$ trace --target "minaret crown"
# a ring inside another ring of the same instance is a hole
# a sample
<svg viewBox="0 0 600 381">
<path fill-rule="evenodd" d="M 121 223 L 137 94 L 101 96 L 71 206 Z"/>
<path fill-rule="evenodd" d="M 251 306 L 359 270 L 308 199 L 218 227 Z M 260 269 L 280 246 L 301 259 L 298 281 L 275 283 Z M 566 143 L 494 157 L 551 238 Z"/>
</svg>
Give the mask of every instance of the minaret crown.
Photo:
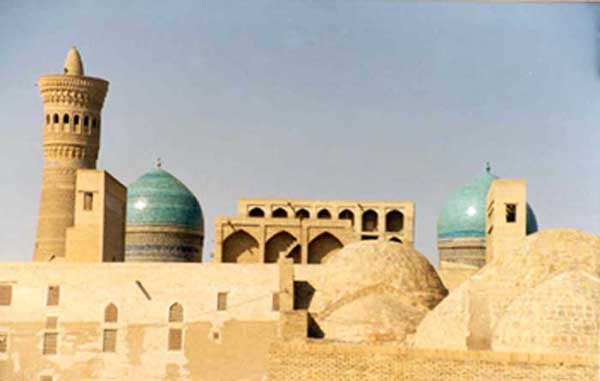
<svg viewBox="0 0 600 381">
<path fill-rule="evenodd" d="M 72 47 L 69 51 L 66 58 L 64 68 L 64 74 L 67 75 L 84 76 L 84 70 L 82 60 L 80 55 L 76 47 Z"/>
</svg>

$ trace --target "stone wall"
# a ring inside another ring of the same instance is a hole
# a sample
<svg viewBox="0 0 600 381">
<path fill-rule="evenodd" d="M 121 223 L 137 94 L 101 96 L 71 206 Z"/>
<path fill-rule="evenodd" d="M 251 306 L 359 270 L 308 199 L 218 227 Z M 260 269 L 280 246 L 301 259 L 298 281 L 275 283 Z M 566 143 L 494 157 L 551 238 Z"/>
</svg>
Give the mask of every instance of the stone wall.
<svg viewBox="0 0 600 381">
<path fill-rule="evenodd" d="M 491 352 L 426 350 L 405 349 L 395 346 L 356 344 L 345 344 L 337 342 L 298 341 L 296 342 L 278 342 L 271 346 L 269 356 L 268 381 L 354 381 L 378 381 L 382 380 L 413 381 L 467 381 L 517 381 L 573 381 L 598 380 L 598 361 L 590 357 L 519 354 Z"/>
<path fill-rule="evenodd" d="M 281 279 L 278 265 L 196 264 L 120 263 L 86 264 L 62 263 L 0 264 L 0 286 L 11 290 L 11 299 L 0 304 L 0 337 L 7 337 L 6 350 L 0 349 L 0 381 L 40 380 L 42 376 L 49 376 L 55 381 L 158 380 L 189 381 L 262 380 L 266 370 L 269 345 L 283 333 L 288 337 L 297 337 L 296 331 L 304 333 L 306 317 L 287 312 L 283 320 L 284 326 L 280 328 L 280 309 L 291 307 L 291 301 L 281 297 L 280 306 L 275 305 L 275 295 L 281 295 L 281 283 L 292 284 L 292 279 Z M 45 334 L 56 335 L 57 344 L 53 353 L 44 353 Z M 182 320 L 171 320 L 170 307 L 177 303 L 183 307 Z M 181 337 L 181 348 L 173 351 L 170 346 L 172 329 Z M 112 338 L 116 334 L 115 350 L 105 350 L 107 331 Z M 106 319 L 106 310 L 111 304 L 117 308 L 117 320 Z M 49 302 L 49 287 L 59 287 L 59 295 Z M 218 308 L 218 294 L 226 294 L 226 302 L 222 309 Z M 282 277 L 291 277 L 293 272 L 287 271 Z"/>
</svg>

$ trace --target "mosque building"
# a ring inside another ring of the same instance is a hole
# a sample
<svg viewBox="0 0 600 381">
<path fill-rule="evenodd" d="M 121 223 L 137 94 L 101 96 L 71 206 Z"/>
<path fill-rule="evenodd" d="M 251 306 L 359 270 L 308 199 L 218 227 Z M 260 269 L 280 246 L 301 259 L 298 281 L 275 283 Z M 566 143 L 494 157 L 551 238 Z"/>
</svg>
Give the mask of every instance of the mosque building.
<svg viewBox="0 0 600 381">
<path fill-rule="evenodd" d="M 196 195 L 160 163 L 126 187 L 106 171 L 95 168 L 100 146 L 101 113 L 109 83 L 86 75 L 80 54 L 74 47 L 68 53 L 63 74 L 42 76 L 38 82 L 44 107 L 43 126 L 44 168 L 34 255 L 32 263 L 0 263 L 0 380 L 69 381 L 142 380 L 193 381 L 338 381 L 389 380 L 412 381 L 597 380 L 599 367 L 600 307 L 600 236 L 571 229 L 540 230 L 528 199 L 525 179 L 498 179 L 489 168 L 449 198 L 438 219 L 439 266 L 435 268 L 415 247 L 415 203 L 410 201 L 270 199 L 250 198 L 239 200 L 236 215 L 215 217 L 214 261 L 202 263 L 205 219 Z"/>
</svg>

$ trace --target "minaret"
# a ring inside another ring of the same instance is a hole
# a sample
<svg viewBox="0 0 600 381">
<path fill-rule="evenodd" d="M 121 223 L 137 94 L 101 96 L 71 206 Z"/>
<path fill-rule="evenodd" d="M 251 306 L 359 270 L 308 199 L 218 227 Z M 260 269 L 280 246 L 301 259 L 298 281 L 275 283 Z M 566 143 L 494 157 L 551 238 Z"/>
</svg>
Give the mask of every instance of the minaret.
<svg viewBox="0 0 600 381">
<path fill-rule="evenodd" d="M 99 150 L 101 119 L 101 112 L 108 87 L 108 82 L 101 79 L 84 76 L 83 64 L 79 53 L 75 47 L 69 50 L 62 75 L 48 75 L 40 77 L 38 84 L 44 106 L 43 135 L 44 168 L 34 256 L 34 261 L 46 261 L 65 256 L 66 229 L 74 224 L 76 172 L 79 168 L 95 169 Z"/>
</svg>

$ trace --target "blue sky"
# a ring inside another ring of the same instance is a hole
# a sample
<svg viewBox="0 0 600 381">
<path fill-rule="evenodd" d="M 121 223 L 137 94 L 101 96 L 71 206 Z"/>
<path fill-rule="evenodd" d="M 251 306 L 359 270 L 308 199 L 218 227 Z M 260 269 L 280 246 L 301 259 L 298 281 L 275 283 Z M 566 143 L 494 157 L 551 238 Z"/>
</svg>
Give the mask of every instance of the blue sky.
<svg viewBox="0 0 600 381">
<path fill-rule="evenodd" d="M 151 168 L 157 155 L 163 158 L 165 168 L 184 181 L 200 200 L 208 228 L 205 253 L 212 251 L 213 216 L 234 214 L 239 197 L 280 197 L 415 200 L 417 247 L 436 264 L 435 223 L 444 201 L 459 187 L 484 171 L 486 161 L 491 161 L 495 175 L 528 179 L 528 198 L 535 211 L 541 228 L 572 227 L 600 234 L 599 168 L 600 116 L 600 6 L 581 4 L 503 4 L 374 1 L 230 1 L 120 2 L 112 1 L 48 2 L 4 1 L 0 3 L 0 107 L 2 180 L 0 190 L 0 259 L 5 260 L 30 260 L 33 248 L 42 169 L 42 107 L 36 84 L 39 75 L 61 72 L 67 50 L 75 44 L 83 56 L 86 73 L 111 81 L 104 111 L 99 165 L 127 184 Z"/>
</svg>

